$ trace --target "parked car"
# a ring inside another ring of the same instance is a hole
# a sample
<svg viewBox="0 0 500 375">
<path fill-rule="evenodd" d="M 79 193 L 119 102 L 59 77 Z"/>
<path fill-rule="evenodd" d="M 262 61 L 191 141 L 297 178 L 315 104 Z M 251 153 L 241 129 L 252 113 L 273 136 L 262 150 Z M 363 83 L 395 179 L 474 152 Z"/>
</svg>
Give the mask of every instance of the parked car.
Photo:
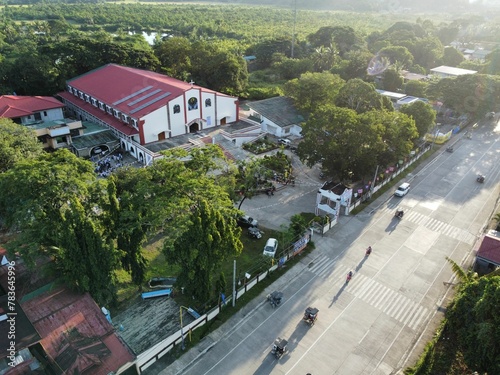
<svg viewBox="0 0 500 375">
<path fill-rule="evenodd" d="M 276 253 L 278 247 L 278 243 L 277 239 L 273 238 L 269 238 L 267 241 L 263 251 L 263 255 L 274 257 Z"/>
<path fill-rule="evenodd" d="M 243 215 L 245 216 L 240 216 L 237 220 L 237 224 L 241 227 L 246 228 L 253 227 L 257 227 L 258 225 L 258 221 L 251 217 L 247 215 Z"/>
<path fill-rule="evenodd" d="M 281 139 L 278 139 L 278 143 L 284 145 L 286 147 L 290 147 L 291 145 L 291 141 L 287 139 L 283 138 L 279 138 Z"/>
<path fill-rule="evenodd" d="M 409 192 L 410 188 L 410 184 L 408 183 L 402 183 L 395 192 L 394 195 L 399 197 L 403 197 L 404 196 Z"/>
</svg>

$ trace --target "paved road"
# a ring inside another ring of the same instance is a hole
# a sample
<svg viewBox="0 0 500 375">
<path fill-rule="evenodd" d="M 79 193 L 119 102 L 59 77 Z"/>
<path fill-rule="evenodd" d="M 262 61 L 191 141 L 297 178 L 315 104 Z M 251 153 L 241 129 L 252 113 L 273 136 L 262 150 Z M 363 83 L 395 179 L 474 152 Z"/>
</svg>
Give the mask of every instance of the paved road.
<svg viewBox="0 0 500 375">
<path fill-rule="evenodd" d="M 395 374 L 402 370 L 415 347 L 422 347 L 422 335 L 433 318 L 443 310 L 442 303 L 454 279 L 446 255 L 459 263 L 471 261 L 471 250 L 492 212 L 499 193 L 500 165 L 497 158 L 500 153 L 499 130 L 488 124 L 475 130 L 472 141 L 457 136 L 454 153 L 440 152 L 411 178 L 412 189 L 405 198 L 397 198 L 388 194 L 376 200 L 368 210 L 354 217 L 343 217 L 338 225 L 324 237 L 314 237 L 317 249 L 303 259 L 257 299 L 244 308 L 227 323 L 160 374 L 307 374 Z M 313 203 L 317 187 L 311 185 L 311 192 L 305 185 L 284 195 L 273 197 L 280 202 L 268 203 L 263 199 L 253 199 L 247 203 L 249 212 L 261 222 L 265 220 L 276 225 L 296 212 L 300 212 Z M 289 341 L 289 353 L 278 361 L 269 354 L 273 340 L 279 336 Z M 285 294 L 284 303 L 275 310 L 265 302 L 264 294 L 275 289 Z M 320 309 L 318 322 L 310 328 L 300 320 L 307 305 Z M 397 207 L 405 210 L 405 217 L 400 221 L 393 216 Z M 317 170 L 308 170 L 305 177 L 313 185 Z M 488 177 L 483 185 L 475 181 L 476 173 L 483 173 Z M 345 284 L 345 275 L 350 269 L 355 273 L 349 285 Z M 364 249 L 371 244 L 374 251 L 367 259 L 364 255 Z M 262 218 L 252 212 L 263 212 Z"/>
</svg>

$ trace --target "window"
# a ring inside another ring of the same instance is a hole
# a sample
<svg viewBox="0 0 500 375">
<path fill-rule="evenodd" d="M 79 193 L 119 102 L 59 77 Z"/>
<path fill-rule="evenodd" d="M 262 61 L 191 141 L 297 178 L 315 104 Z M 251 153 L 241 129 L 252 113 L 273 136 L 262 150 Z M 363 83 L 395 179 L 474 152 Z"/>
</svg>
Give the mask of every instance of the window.
<svg viewBox="0 0 500 375">
<path fill-rule="evenodd" d="M 90 103 L 90 96 L 87 94 L 85 94 L 85 101 L 89 103 Z"/>
<path fill-rule="evenodd" d="M 73 91 L 74 96 L 77 96 L 78 98 L 78 92 L 75 88 Z"/>
<path fill-rule="evenodd" d="M 123 122 L 128 123 L 128 116 L 126 114 L 122 114 L 122 118 Z"/>
<path fill-rule="evenodd" d="M 106 106 L 106 111 L 108 114 L 112 114 L 112 111 L 111 106 L 110 108 L 107 104 Z"/>
<path fill-rule="evenodd" d="M 114 109 L 113 108 L 112 112 L 115 117 L 118 117 L 118 111 Z"/>
<path fill-rule="evenodd" d="M 80 99 L 84 100 L 82 99 L 84 99 L 84 95 L 83 92 L 80 91 L 79 94 Z"/>
<path fill-rule="evenodd" d="M 198 109 L 198 99 L 194 97 L 191 97 L 188 101 L 188 110 L 194 110 Z"/>
<path fill-rule="evenodd" d="M 98 104 L 100 109 L 103 110 L 105 110 L 104 105 L 102 102 L 98 102 L 100 103 Z"/>
<path fill-rule="evenodd" d="M 47 116 L 47 111 L 45 111 L 43 112 L 45 117 Z"/>
<path fill-rule="evenodd" d="M 132 119 L 132 126 L 137 129 L 138 129 L 137 124 L 137 120 L 136 119 Z"/>
<path fill-rule="evenodd" d="M 38 121 L 42 120 L 41 114 L 38 112 L 34 114 L 34 118 L 37 122 Z"/>
<path fill-rule="evenodd" d="M 205 107 L 211 107 L 211 99 L 209 98 L 208 97 L 205 101 Z"/>
<path fill-rule="evenodd" d="M 96 107 L 97 107 L 97 103 L 96 99 L 92 98 L 91 99 L 92 105 Z"/>
<path fill-rule="evenodd" d="M 71 86 L 68 86 L 68 92 L 72 94 L 73 94 L 73 90 Z"/>
<path fill-rule="evenodd" d="M 180 113 L 180 105 L 174 105 L 173 110 L 174 114 L 179 113 Z"/>
</svg>

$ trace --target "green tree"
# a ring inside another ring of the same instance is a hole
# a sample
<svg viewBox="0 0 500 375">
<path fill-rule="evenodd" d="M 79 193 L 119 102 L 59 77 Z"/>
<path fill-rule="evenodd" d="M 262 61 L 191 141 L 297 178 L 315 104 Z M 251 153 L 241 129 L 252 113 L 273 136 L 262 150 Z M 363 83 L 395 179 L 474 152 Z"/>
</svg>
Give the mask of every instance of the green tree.
<svg viewBox="0 0 500 375">
<path fill-rule="evenodd" d="M 12 120 L 5 118 L 0 118 L 0 173 L 5 172 L 13 167 L 18 162 L 31 159 L 36 158 L 44 152 L 41 144 L 38 140 L 35 132 L 21 125 L 15 124 Z"/>
<path fill-rule="evenodd" d="M 495 75 L 500 75 L 500 49 L 497 48 L 487 55 L 485 59 L 487 64 L 486 71 L 488 74 Z"/>
<path fill-rule="evenodd" d="M 173 242 L 172 246 L 165 246 L 164 253 L 167 261 L 180 265 L 182 270 L 178 276 L 178 283 L 185 286 L 187 291 L 200 301 L 206 301 L 213 297 L 214 278 L 223 261 L 229 257 L 239 255 L 243 247 L 239 238 L 241 230 L 235 226 L 235 219 L 227 216 L 211 202 L 205 199 L 200 199 L 192 208 L 187 229 Z"/>
<path fill-rule="evenodd" d="M 455 67 L 459 66 L 465 59 L 462 53 L 455 48 L 451 47 L 444 48 L 443 62 L 446 66 L 450 66 Z"/>
<path fill-rule="evenodd" d="M 399 110 L 400 112 L 405 114 L 414 120 L 418 133 L 418 137 L 423 137 L 435 124 L 436 115 L 436 111 L 429 104 L 419 100 L 417 102 L 410 104 L 401 106 Z"/>
<path fill-rule="evenodd" d="M 18 232 L 16 236 L 5 245 L 9 252 L 18 252 L 29 267 L 34 267 L 38 258 L 44 256 L 53 256 L 55 265 L 70 286 L 78 290 L 90 292 L 99 303 L 110 302 L 114 299 L 114 282 L 112 274 L 116 266 L 116 256 L 113 243 L 104 232 L 104 220 L 105 214 L 100 203 L 107 199 L 106 180 L 97 181 L 92 164 L 77 157 L 67 150 L 59 150 L 50 154 L 42 154 L 37 158 L 16 163 L 13 168 L 0 175 L 0 209 L 6 229 Z"/>
<path fill-rule="evenodd" d="M 292 80 L 286 83 L 284 87 L 285 94 L 293 99 L 296 107 L 305 112 L 311 112 L 319 107 L 332 102 L 345 82 L 337 75 L 332 74 L 328 72 L 324 72 L 320 73 L 305 73 L 301 75 L 299 79 Z"/>
<path fill-rule="evenodd" d="M 409 81 L 405 84 L 405 88 L 404 91 L 406 95 L 418 97 L 422 98 L 426 97 L 426 90 L 428 86 L 428 83 L 424 81 L 419 81 L 411 80 L 413 81 Z"/>
<path fill-rule="evenodd" d="M 377 164 L 373 157 L 372 146 L 375 142 L 375 132 L 371 130 L 371 125 L 367 122 L 361 123 L 355 111 L 351 109 L 336 107 L 332 105 L 324 105 L 315 110 L 303 126 L 302 134 L 304 138 L 298 150 L 298 156 L 310 166 L 322 161 L 322 167 L 326 174 L 342 181 L 350 181 L 364 174 Z M 372 160 L 367 165 L 366 160 Z"/>
<path fill-rule="evenodd" d="M 383 86 L 385 90 L 394 92 L 398 92 L 402 87 L 404 82 L 403 78 L 397 70 L 392 68 L 389 68 L 384 72 L 383 77 Z"/>
<path fill-rule="evenodd" d="M 367 70 L 370 61 L 374 55 L 367 51 L 359 50 L 361 51 L 352 51 L 347 53 L 344 60 L 342 60 L 331 69 L 332 73 L 339 74 L 341 78 L 347 81 L 351 79 L 357 78 L 364 79 L 367 77 Z"/>
<path fill-rule="evenodd" d="M 192 69 L 191 62 L 191 58 L 192 50 L 190 41 L 184 37 L 174 37 L 168 38 L 154 46 L 154 51 L 160 62 L 163 71 L 168 75 L 175 78 L 186 81 L 188 80 Z"/>
<path fill-rule="evenodd" d="M 388 58 L 391 64 L 395 64 L 397 61 L 401 64 L 403 68 L 409 68 L 413 63 L 413 56 L 407 48 L 402 46 L 388 46 L 380 50 L 378 54 L 381 56 Z"/>
<path fill-rule="evenodd" d="M 388 102 L 378 93 L 373 85 L 365 82 L 360 79 L 351 79 L 341 88 L 335 100 L 335 104 L 338 106 L 353 109 L 358 113 L 362 113 L 374 109 L 378 110 L 385 109 L 389 110 L 393 109 L 390 101 Z"/>
</svg>

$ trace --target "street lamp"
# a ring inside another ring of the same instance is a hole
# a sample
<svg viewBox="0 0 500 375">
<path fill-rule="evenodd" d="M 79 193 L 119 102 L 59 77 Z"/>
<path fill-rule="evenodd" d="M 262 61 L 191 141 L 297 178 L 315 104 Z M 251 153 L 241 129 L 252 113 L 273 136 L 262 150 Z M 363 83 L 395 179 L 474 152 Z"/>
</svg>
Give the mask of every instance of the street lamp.
<svg viewBox="0 0 500 375">
<path fill-rule="evenodd" d="M 182 340 L 181 349 L 184 350 L 185 350 L 185 344 L 183 331 L 182 314 L 182 310 L 183 308 L 187 310 L 189 309 L 183 306 L 180 306 L 180 316 L 181 334 Z"/>
</svg>

